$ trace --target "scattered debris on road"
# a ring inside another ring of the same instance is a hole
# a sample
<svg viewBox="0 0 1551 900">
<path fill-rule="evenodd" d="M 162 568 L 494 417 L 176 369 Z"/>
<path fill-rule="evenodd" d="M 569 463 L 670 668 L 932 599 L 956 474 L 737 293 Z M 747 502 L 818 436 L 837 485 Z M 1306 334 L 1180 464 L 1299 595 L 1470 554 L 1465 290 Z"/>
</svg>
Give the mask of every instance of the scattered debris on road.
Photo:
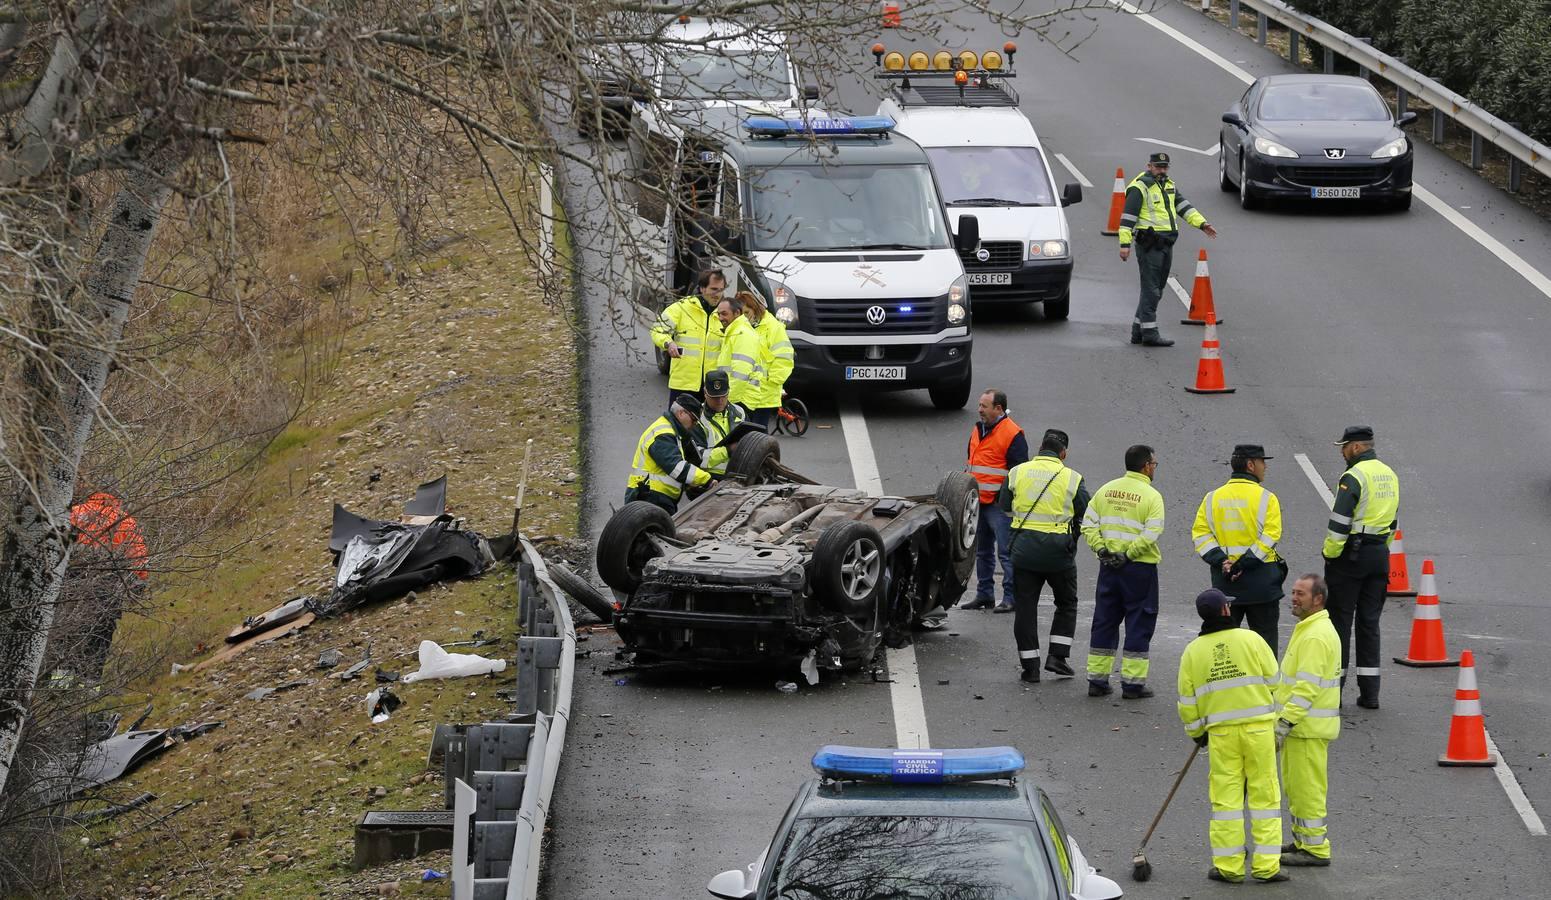
<svg viewBox="0 0 1551 900">
<path fill-rule="evenodd" d="M 466 677 L 501 672 L 507 667 L 504 659 L 493 660 L 471 654 L 450 654 L 433 641 L 425 640 L 420 643 L 418 651 L 420 670 L 403 675 L 402 681 L 406 683 L 435 679 Z"/>
</svg>

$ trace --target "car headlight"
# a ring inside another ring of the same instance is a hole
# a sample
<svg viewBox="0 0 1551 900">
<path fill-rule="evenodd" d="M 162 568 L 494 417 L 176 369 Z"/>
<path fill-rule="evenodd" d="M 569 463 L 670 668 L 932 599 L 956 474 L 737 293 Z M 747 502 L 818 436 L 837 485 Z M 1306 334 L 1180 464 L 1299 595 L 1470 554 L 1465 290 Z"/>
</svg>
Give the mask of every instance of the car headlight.
<svg viewBox="0 0 1551 900">
<path fill-rule="evenodd" d="M 1382 146 L 1372 154 L 1370 158 L 1375 159 L 1389 159 L 1398 157 L 1406 151 L 1407 147 L 1407 138 L 1403 136 Z"/>
<path fill-rule="evenodd" d="M 1030 259 L 1049 258 L 1063 258 L 1068 255 L 1067 241 L 1061 240 L 1048 240 L 1030 242 L 1028 253 Z"/>
<path fill-rule="evenodd" d="M 1299 154 L 1284 146 L 1264 138 L 1256 137 L 1253 144 L 1255 151 L 1262 155 L 1274 157 L 1296 158 Z"/>
<path fill-rule="evenodd" d="M 948 308 L 947 317 L 948 324 L 958 325 L 963 323 L 967 314 L 966 308 L 961 303 L 951 303 Z"/>
<path fill-rule="evenodd" d="M 771 277 L 768 281 L 770 286 L 773 311 L 778 321 L 787 326 L 793 325 L 798 321 L 797 296 L 783 283 Z"/>
</svg>

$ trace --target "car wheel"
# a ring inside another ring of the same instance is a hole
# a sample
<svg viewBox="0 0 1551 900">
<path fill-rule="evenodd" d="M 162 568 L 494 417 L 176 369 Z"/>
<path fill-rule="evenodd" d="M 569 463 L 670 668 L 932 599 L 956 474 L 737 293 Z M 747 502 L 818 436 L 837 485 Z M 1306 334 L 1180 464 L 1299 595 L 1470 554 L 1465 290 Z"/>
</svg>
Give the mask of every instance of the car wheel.
<svg viewBox="0 0 1551 900">
<path fill-rule="evenodd" d="M 625 593 L 632 593 L 640 587 L 644 569 L 650 560 L 662 554 L 653 536 L 672 538 L 676 532 L 672 518 L 666 510 L 647 501 L 633 501 L 626 504 L 611 517 L 599 537 L 595 568 L 600 578 L 610 587 Z"/>
<path fill-rule="evenodd" d="M 1047 321 L 1064 321 L 1069 317 L 1070 309 L 1070 285 L 1067 289 L 1058 299 L 1043 301 L 1044 316 Z"/>
<path fill-rule="evenodd" d="M 1220 190 L 1226 193 L 1230 193 L 1234 191 L 1235 187 L 1229 174 L 1226 159 L 1226 141 L 1220 143 L 1217 166 Z"/>
<path fill-rule="evenodd" d="M 935 501 L 944 508 L 953 531 L 951 538 L 953 550 L 952 559 L 956 564 L 975 556 L 979 513 L 979 483 L 967 472 L 952 472 L 943 476 L 938 483 L 935 494 Z"/>
<path fill-rule="evenodd" d="M 853 619 L 864 619 L 874 615 L 883 588 L 885 556 L 882 536 L 871 525 L 851 520 L 833 522 L 821 532 L 814 549 L 814 588 L 816 597 L 822 605 L 840 612 Z"/>
<path fill-rule="evenodd" d="M 958 380 L 929 387 L 928 392 L 932 403 L 935 408 L 942 410 L 962 409 L 966 406 L 972 389 L 972 369 L 967 366 L 964 376 Z"/>
<path fill-rule="evenodd" d="M 561 589 L 580 605 L 605 623 L 611 622 L 614 610 L 611 602 L 596 587 L 566 566 L 560 563 L 550 563 L 547 567 L 552 578 Z"/>
<path fill-rule="evenodd" d="M 1241 156 L 1239 168 L 1239 196 L 1241 208 L 1248 210 L 1256 209 L 1260 204 L 1259 198 L 1255 196 L 1250 187 L 1250 182 L 1247 172 L 1247 159 Z"/>
<path fill-rule="evenodd" d="M 775 438 L 767 434 L 754 433 L 746 435 L 738 441 L 728 460 L 727 475 L 739 477 L 747 484 L 762 484 L 773 480 L 770 463 L 780 461 L 780 444 Z"/>
</svg>

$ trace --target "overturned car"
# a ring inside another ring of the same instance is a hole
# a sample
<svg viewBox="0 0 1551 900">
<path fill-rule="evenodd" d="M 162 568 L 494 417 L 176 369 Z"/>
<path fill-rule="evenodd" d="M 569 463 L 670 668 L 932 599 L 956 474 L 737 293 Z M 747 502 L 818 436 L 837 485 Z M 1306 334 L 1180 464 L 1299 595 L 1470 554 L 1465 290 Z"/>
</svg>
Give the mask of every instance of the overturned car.
<svg viewBox="0 0 1551 900">
<path fill-rule="evenodd" d="M 638 665 L 757 666 L 829 670 L 854 669 L 870 663 L 882 643 L 903 646 L 914 626 L 930 623 L 963 595 L 973 564 L 977 517 L 976 482 L 962 471 L 943 476 L 934 495 L 909 498 L 872 496 L 860 490 L 812 484 L 781 466 L 777 442 L 761 433 L 740 441 L 728 468 L 730 476 L 671 514 L 647 502 L 630 502 L 613 514 L 599 538 L 596 572 L 622 598 L 614 615 L 615 629 Z"/>
</svg>

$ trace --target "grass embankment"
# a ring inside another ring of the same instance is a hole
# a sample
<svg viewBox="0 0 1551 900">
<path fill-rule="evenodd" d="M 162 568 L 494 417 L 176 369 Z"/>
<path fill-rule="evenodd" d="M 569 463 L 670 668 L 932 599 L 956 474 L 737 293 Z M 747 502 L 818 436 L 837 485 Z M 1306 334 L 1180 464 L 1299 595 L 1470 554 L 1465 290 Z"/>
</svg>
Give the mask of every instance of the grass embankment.
<svg viewBox="0 0 1551 900">
<path fill-rule="evenodd" d="M 208 655 L 241 620 L 297 595 L 325 593 L 334 573 L 326 547 L 333 501 L 364 515 L 395 519 L 417 484 L 447 474 L 449 511 L 489 536 L 508 529 L 526 438 L 535 439 L 523 532 L 569 536 L 576 530 L 578 472 L 574 332 L 559 306 L 545 303 L 499 201 L 470 165 L 467 178 L 446 202 L 439 249 L 415 258 L 399 257 L 385 290 L 371 294 L 347 228 L 335 217 L 300 223 L 274 253 L 322 297 L 350 274 L 351 317 L 335 372 L 301 416 L 268 447 L 231 553 L 197 577 L 161 587 L 151 621 L 126 622 L 119 639 L 140 650 L 151 644 L 190 664 Z M 428 866 L 447 870 L 447 853 L 366 872 L 350 873 L 354 823 L 368 810 L 441 808 L 443 783 L 424 771 L 432 729 L 439 722 L 479 721 L 510 709 L 495 691 L 511 687 L 511 675 L 393 686 L 404 703 L 385 724 L 370 724 L 364 702 L 377 667 L 407 673 L 419 667 L 414 655 L 419 640 L 464 641 L 480 631 L 503 644 L 463 652 L 515 657 L 515 613 L 511 569 L 500 565 L 480 580 L 434 587 L 415 598 L 362 609 L 195 673 L 163 676 L 141 688 L 156 707 L 148 726 L 220 719 L 224 727 L 167 752 L 112 787 L 120 798 L 153 792 L 156 803 L 83 833 L 101 848 L 82 847 L 67 865 L 63 890 L 71 896 L 287 897 L 377 895 L 377 885 Z M 340 672 L 369 649 L 374 663 L 361 679 L 343 683 L 314 668 L 320 652 L 335 647 L 345 656 Z M 242 699 L 251 690 L 297 680 L 311 683 L 258 701 Z M 392 225 L 365 230 L 366 240 L 386 252 L 396 236 Z M 446 882 L 423 886 L 406 878 L 402 891 L 447 895 Z M 194 804 L 161 823 L 153 821 L 187 800 Z"/>
</svg>

